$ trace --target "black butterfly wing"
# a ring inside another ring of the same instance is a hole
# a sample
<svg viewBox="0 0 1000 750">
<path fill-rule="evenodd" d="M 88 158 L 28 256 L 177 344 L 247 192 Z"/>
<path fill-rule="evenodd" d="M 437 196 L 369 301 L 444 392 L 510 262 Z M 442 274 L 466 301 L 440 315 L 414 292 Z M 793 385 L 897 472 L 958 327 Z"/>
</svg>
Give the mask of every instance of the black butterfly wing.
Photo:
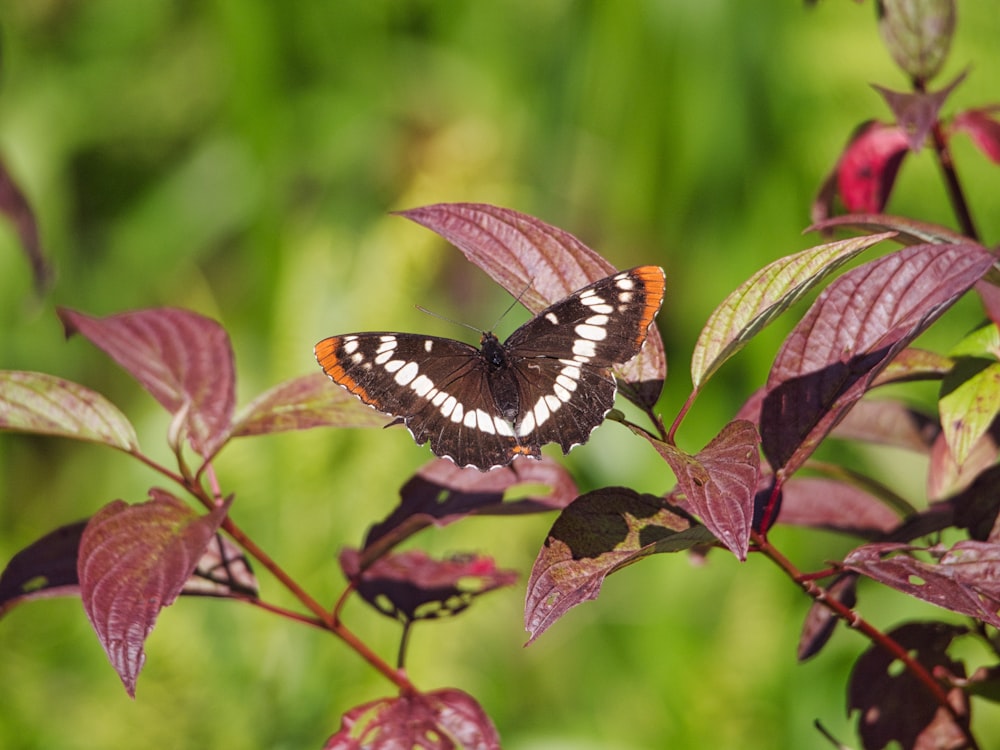
<svg viewBox="0 0 1000 750">
<path fill-rule="evenodd" d="M 518 379 L 520 412 L 514 431 L 517 438 L 535 445 L 557 442 L 566 453 L 574 446 L 585 442 L 613 405 L 617 387 L 610 368 L 625 363 L 637 354 L 662 303 L 665 285 L 664 272 L 657 266 L 643 266 L 614 274 L 585 287 L 542 311 L 510 336 L 503 345 Z"/>
<path fill-rule="evenodd" d="M 465 343 L 449 339 L 419 335 L 384 332 L 351 334 L 326 338 L 315 346 L 318 363 L 332 380 L 378 411 L 400 418 L 419 445 L 428 442 L 435 455 L 451 458 L 460 466 L 474 466 L 482 470 L 506 465 L 518 455 L 539 455 L 538 447 L 527 446 L 513 434 L 513 425 L 500 415 L 490 391 L 487 366 L 479 350 Z"/>
</svg>

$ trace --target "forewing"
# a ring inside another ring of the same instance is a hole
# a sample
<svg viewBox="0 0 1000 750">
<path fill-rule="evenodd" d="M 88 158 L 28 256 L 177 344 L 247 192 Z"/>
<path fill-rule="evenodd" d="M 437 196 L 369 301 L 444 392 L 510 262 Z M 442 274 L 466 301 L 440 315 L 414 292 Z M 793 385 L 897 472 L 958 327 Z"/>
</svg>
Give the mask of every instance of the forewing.
<svg viewBox="0 0 1000 750">
<path fill-rule="evenodd" d="M 541 357 L 574 360 L 588 366 L 605 368 L 624 364 L 637 355 L 646 337 L 647 332 L 662 304 L 665 286 L 664 271 L 656 266 L 641 266 L 609 276 L 577 291 L 544 310 L 512 334 L 504 344 L 510 353 L 520 358 Z"/>
<path fill-rule="evenodd" d="M 538 449 L 523 448 L 513 433 L 513 427 L 500 417 L 489 390 L 485 365 L 476 348 L 455 340 L 411 334 L 385 333 L 358 333 L 327 338 L 316 345 L 315 352 L 319 364 L 332 380 L 378 411 L 400 418 L 420 445 L 428 441 L 435 455 L 452 459 L 460 466 L 473 466 L 481 470 L 507 465 L 518 455 L 539 455 Z"/>
</svg>

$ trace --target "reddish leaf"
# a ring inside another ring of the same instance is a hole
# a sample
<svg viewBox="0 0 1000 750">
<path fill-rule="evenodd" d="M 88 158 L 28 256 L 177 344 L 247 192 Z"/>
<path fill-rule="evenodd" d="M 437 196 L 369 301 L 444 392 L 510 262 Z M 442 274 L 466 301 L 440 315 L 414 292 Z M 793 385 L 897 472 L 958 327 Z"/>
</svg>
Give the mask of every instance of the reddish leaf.
<svg viewBox="0 0 1000 750">
<path fill-rule="evenodd" d="M 977 245 L 923 245 L 909 247 L 859 267 L 836 279 L 821 295 L 787 339 L 773 364 L 762 409 L 761 428 L 764 450 L 772 466 L 789 475 L 802 464 L 818 444 L 871 385 L 874 378 L 892 359 L 977 281 L 993 265 L 992 255 Z"/>
<path fill-rule="evenodd" d="M 559 463 L 547 457 L 538 460 L 519 458 L 509 465 L 486 473 L 473 469 L 464 469 L 445 459 L 438 459 L 427 464 L 402 487 L 400 505 L 383 521 L 375 525 L 369 530 L 362 553 L 361 567 L 365 567 L 387 550 L 431 524 L 442 527 L 471 515 L 507 515 L 543 512 L 564 508 L 579 494 L 571 476 Z M 531 492 L 520 500 L 504 500 L 508 494 L 522 489 Z"/>
<path fill-rule="evenodd" d="M 969 238 L 946 227 L 931 223 L 918 221 L 908 217 L 903 217 L 886 214 L 849 214 L 818 221 L 805 231 L 830 232 L 836 228 L 859 230 L 869 233 L 877 233 L 889 231 L 896 232 L 895 240 L 904 245 L 925 244 L 960 244 L 968 242 Z"/>
<path fill-rule="evenodd" d="M 1000 121 L 994 118 L 997 107 L 992 107 L 985 109 L 973 109 L 964 111 L 957 114 L 952 121 L 952 127 L 955 132 L 966 132 L 981 152 L 989 158 L 992 162 L 1000 164 Z"/>
<path fill-rule="evenodd" d="M 445 560 L 434 560 L 421 550 L 415 550 L 394 554 L 385 554 L 365 569 L 361 569 L 361 555 L 358 550 L 344 549 L 340 555 L 341 568 L 365 601 L 382 614 L 405 623 L 425 619 L 432 619 L 455 615 L 470 606 L 474 598 L 498 588 L 513 585 L 518 578 L 515 571 L 497 569 L 491 557 L 464 554 Z"/>
<path fill-rule="evenodd" d="M 849 411 L 835 428 L 830 436 L 842 439 L 861 441 L 907 449 L 927 456 L 941 431 L 938 422 L 896 400 L 880 399 L 862 399 Z"/>
<path fill-rule="evenodd" d="M 432 230 L 456 246 L 467 258 L 518 299 L 533 314 L 589 284 L 614 273 L 615 267 L 572 235 L 529 215 L 487 204 L 456 203 L 434 205 L 398 212 L 403 216 Z M 622 394 L 644 408 L 651 408 L 659 397 L 666 374 L 666 361 L 661 336 L 653 325 L 639 355 L 616 372 L 622 381 Z"/>
<path fill-rule="evenodd" d="M 0 211 L 13 225 L 17 232 L 23 249 L 31 267 L 36 292 L 41 295 L 48 291 L 54 279 L 54 270 L 45 255 L 39 236 L 39 232 L 34 213 L 29 202 L 12 177 L 5 164 L 0 161 Z"/>
<path fill-rule="evenodd" d="M 15 555 L 0 575 L 0 617 L 21 603 L 37 599 L 80 595 L 77 566 L 80 540 L 88 521 L 85 520 L 59 528 L 30 544 Z M 185 583 L 180 594 L 185 595 L 257 597 L 257 582 L 246 556 L 234 543 L 217 533 L 214 539 L 209 543 L 190 578 Z"/>
<path fill-rule="evenodd" d="M 462 748 L 470 750 L 500 750 L 500 740 L 495 728 L 487 715 L 473 698 L 465 693 L 454 689 L 443 689 L 437 691 L 382 699 L 356 707 L 343 716 L 340 730 L 327 740 L 323 750 L 456 750 Z"/>
<path fill-rule="evenodd" d="M 88 521 L 82 521 L 58 528 L 37 540 L 14 555 L 0 575 L 0 617 L 22 602 L 34 599 L 78 594 L 79 589 L 77 571 L 77 556 L 80 537 Z"/>
<path fill-rule="evenodd" d="M 848 212 L 876 213 L 882 211 L 888 201 L 900 165 L 909 148 L 907 135 L 901 128 L 872 121 L 864 125 L 854 136 L 840 158 L 837 168 L 838 192 Z"/>
<path fill-rule="evenodd" d="M 811 248 L 780 259 L 767 265 L 727 297 L 713 312 L 700 335 L 692 355 L 691 372 L 694 387 L 698 388 L 730 357 L 745 345 L 747 341 L 842 265 L 879 241 L 893 237 L 893 232 L 838 241 Z"/>
<path fill-rule="evenodd" d="M 699 517 L 710 531 L 742 561 L 746 558 L 754 511 L 754 501 L 760 472 L 759 437 L 755 425 L 750 421 L 738 420 L 728 424 L 701 452 L 693 456 L 667 443 L 657 440 L 641 430 L 632 430 L 646 438 L 669 464 L 677 479 L 679 489 L 685 496 L 687 508 Z"/>
<path fill-rule="evenodd" d="M 797 650 L 797 657 L 800 662 L 805 661 L 818 653 L 831 637 L 838 620 L 830 609 L 819 601 L 814 601 L 804 622 Z M 856 604 L 857 573 L 844 573 L 837 577 L 826 589 L 825 598 L 837 601 L 852 609 Z"/>
<path fill-rule="evenodd" d="M 992 465 L 1000 454 L 996 424 L 993 429 L 984 434 L 974 445 L 965 460 L 960 467 L 953 456 L 943 435 L 939 436 L 931 450 L 927 484 L 927 495 L 929 500 L 939 500 L 962 492 L 981 476 L 982 472 Z"/>
<path fill-rule="evenodd" d="M 844 559 L 844 567 L 862 574 L 909 595 L 936 605 L 980 620 L 995 627 L 1000 627 L 1000 618 L 996 613 L 1000 606 L 1000 594 L 996 582 L 1000 577 L 1000 545 L 982 542 L 967 541 L 957 543 L 950 553 L 938 547 L 929 551 L 942 556 L 938 564 L 923 562 L 910 555 L 916 551 L 928 551 L 903 544 L 886 542 L 865 545 L 854 550 Z"/>
<path fill-rule="evenodd" d="M 124 313 L 103 318 L 95 318 L 67 309 L 58 310 L 68 335 L 79 332 L 104 351 L 135 378 L 162 405 L 180 420 L 178 435 L 186 436 L 195 450 L 206 459 L 211 457 L 227 439 L 234 406 L 235 380 L 232 351 L 227 334 L 216 321 L 188 311 L 170 308 L 161 308 Z"/>
<path fill-rule="evenodd" d="M 881 95 L 892 110 L 897 119 L 897 123 L 905 132 L 910 150 L 915 153 L 920 151 L 934 125 L 938 121 L 941 107 L 957 85 L 965 78 L 967 73 L 963 72 L 950 84 L 942 90 L 934 92 L 896 92 L 873 84 L 873 88 Z"/>
<path fill-rule="evenodd" d="M 778 521 L 783 524 L 820 528 L 871 539 L 887 533 L 899 525 L 900 516 L 871 494 L 845 482 L 816 477 L 792 477 L 783 486 L 783 502 Z"/>
<path fill-rule="evenodd" d="M 908 76 L 919 81 L 925 81 L 937 74 L 946 59 L 954 31 L 956 15 L 955 0 L 880 0 L 878 18 L 879 31 L 893 59 Z"/>
<path fill-rule="evenodd" d="M 322 427 L 385 427 L 390 423 L 390 418 L 373 410 L 345 390 L 338 387 L 323 373 L 315 373 L 284 382 L 265 392 L 241 410 L 234 421 L 231 436 L 236 437 Z"/>
<path fill-rule="evenodd" d="M 596 598 L 606 576 L 651 554 L 679 551 L 716 540 L 703 526 L 693 526 L 689 520 L 666 507 L 661 499 L 626 488 L 612 487 L 594 491 L 580 496 L 564 510 L 551 529 L 546 542 L 536 558 L 528 585 L 525 609 L 525 627 L 532 642 L 574 606 Z"/>
<path fill-rule="evenodd" d="M 857 660 L 851 675 L 848 699 L 848 712 L 859 711 L 859 731 L 865 750 L 879 750 L 896 741 L 900 747 L 918 750 L 942 750 L 966 747 L 966 737 L 945 708 L 941 707 L 927 689 L 907 669 L 900 670 L 895 658 L 878 645 L 874 645 Z M 887 634 L 929 671 L 942 669 L 959 676 L 964 676 L 964 666 L 948 657 L 947 649 L 953 640 L 966 632 L 965 628 L 941 623 L 908 623 Z M 968 704 L 960 688 L 949 691 L 949 700 L 959 715 L 968 715 Z"/>
<path fill-rule="evenodd" d="M 106 652 L 130 696 L 134 697 L 136 680 L 145 660 L 143 646 L 161 610 L 173 602 L 195 569 L 213 535 L 227 513 L 229 503 L 221 505 L 208 515 L 199 516 L 185 504 L 168 493 L 156 489 L 150 491 L 151 501 L 132 507 L 119 500 L 107 505 L 90 519 L 80 541 L 78 572 L 84 609 Z"/>
<path fill-rule="evenodd" d="M 43 373 L 16 371 L 0 371 L 0 430 L 12 430 L 72 438 L 104 444 L 127 452 L 139 450 L 138 440 L 132 425 L 117 407 L 98 393 L 75 383 Z"/>
</svg>

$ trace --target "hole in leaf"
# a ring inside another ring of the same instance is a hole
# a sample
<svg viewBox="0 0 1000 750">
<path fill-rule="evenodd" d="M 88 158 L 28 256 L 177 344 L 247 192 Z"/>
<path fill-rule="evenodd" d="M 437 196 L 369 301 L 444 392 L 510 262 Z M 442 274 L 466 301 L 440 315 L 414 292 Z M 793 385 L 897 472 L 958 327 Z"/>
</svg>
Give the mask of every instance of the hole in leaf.
<svg viewBox="0 0 1000 750">
<path fill-rule="evenodd" d="M 28 593 L 42 589 L 49 584 L 49 579 L 43 575 L 38 575 L 25 582 L 20 588 L 23 593 Z"/>
<path fill-rule="evenodd" d="M 887 666 L 887 673 L 892 677 L 900 677 L 906 670 L 906 666 L 900 659 L 895 659 Z"/>
<path fill-rule="evenodd" d="M 919 576 L 914 574 L 908 575 L 908 581 L 911 585 L 918 586 L 922 586 L 926 584 L 926 580 Z"/>
<path fill-rule="evenodd" d="M 553 491 L 552 485 L 540 483 L 525 482 L 512 485 L 505 490 L 503 494 L 503 501 L 508 502 L 533 498 L 543 498 L 551 495 Z"/>
</svg>

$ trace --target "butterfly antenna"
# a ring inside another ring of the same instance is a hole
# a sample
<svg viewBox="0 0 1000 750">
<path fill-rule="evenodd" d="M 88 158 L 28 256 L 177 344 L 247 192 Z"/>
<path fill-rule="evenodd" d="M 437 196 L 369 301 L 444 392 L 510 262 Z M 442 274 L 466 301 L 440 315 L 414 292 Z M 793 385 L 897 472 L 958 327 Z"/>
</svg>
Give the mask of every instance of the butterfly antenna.
<svg viewBox="0 0 1000 750">
<path fill-rule="evenodd" d="M 522 298 L 532 286 L 532 282 L 530 280 L 519 294 L 515 298 L 505 311 L 501 314 L 490 330 L 495 330 L 506 315 L 520 302 Z"/>
<path fill-rule="evenodd" d="M 452 319 L 432 311 L 420 305 L 415 305 L 416 309 L 421 312 L 436 318 L 453 324 L 459 326 L 467 328 L 480 334 L 484 333 L 477 328 L 464 322 L 458 321 Z"/>
</svg>

